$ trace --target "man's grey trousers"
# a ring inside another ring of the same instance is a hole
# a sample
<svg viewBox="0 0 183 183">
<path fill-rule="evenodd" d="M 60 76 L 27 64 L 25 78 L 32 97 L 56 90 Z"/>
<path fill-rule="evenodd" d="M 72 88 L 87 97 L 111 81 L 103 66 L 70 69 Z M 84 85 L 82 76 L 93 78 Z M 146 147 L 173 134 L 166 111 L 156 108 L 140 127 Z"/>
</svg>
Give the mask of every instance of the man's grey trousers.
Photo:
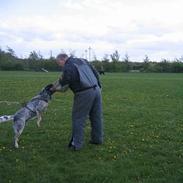
<svg viewBox="0 0 183 183">
<path fill-rule="evenodd" d="M 72 114 L 72 136 L 71 143 L 76 149 L 80 149 L 82 147 L 84 139 L 84 129 L 87 117 L 89 116 L 89 118 L 91 122 L 91 141 L 94 143 L 99 144 L 103 143 L 103 121 L 102 108 L 102 104 L 101 89 L 98 87 L 94 88 L 91 88 L 91 89 L 76 93 L 74 97 L 74 100 Z"/>
</svg>

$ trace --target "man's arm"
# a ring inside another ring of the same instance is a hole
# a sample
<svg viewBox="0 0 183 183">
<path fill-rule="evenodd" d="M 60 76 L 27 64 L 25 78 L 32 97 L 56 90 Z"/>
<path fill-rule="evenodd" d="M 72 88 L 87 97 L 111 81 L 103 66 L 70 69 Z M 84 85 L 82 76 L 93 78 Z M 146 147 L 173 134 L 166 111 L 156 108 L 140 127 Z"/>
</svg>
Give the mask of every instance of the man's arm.
<svg viewBox="0 0 183 183">
<path fill-rule="evenodd" d="M 56 92 L 66 92 L 68 90 L 69 86 L 69 84 L 67 84 L 63 86 L 60 84 L 60 79 L 56 81 L 53 83 L 52 91 L 53 90 Z"/>
<path fill-rule="evenodd" d="M 68 69 L 64 69 L 63 74 L 53 85 L 54 85 L 52 89 L 54 91 L 64 92 L 67 91 L 68 87 L 69 89 L 69 84 L 71 80 L 71 71 Z"/>
</svg>

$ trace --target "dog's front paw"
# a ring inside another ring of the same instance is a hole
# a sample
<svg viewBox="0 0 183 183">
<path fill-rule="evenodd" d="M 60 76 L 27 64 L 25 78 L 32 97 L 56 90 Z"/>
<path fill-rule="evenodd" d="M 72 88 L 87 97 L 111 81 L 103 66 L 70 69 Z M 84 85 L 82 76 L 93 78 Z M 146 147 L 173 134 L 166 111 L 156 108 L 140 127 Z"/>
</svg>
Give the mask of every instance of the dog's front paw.
<svg viewBox="0 0 183 183">
<path fill-rule="evenodd" d="M 14 147 L 18 149 L 19 147 L 19 146 L 18 142 L 15 142 L 14 145 Z"/>
<path fill-rule="evenodd" d="M 37 127 L 40 128 L 40 124 L 37 124 Z"/>
</svg>

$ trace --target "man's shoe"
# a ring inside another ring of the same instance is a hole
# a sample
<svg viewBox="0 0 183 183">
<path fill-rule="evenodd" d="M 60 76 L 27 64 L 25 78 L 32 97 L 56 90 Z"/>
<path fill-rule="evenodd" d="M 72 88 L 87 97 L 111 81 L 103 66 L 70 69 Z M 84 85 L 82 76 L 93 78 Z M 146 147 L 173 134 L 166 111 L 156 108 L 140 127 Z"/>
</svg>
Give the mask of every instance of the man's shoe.
<svg viewBox="0 0 183 183">
<path fill-rule="evenodd" d="M 68 145 L 68 148 L 74 151 L 79 151 L 80 149 L 81 148 L 77 148 L 74 144 L 73 141 L 73 137 L 72 137 Z"/>
<path fill-rule="evenodd" d="M 95 142 L 91 140 L 88 142 L 91 144 L 97 145 L 101 145 L 103 143 L 99 142 Z"/>
<path fill-rule="evenodd" d="M 72 137 L 68 145 L 68 149 L 69 148 L 73 146 L 73 137 Z"/>
<path fill-rule="evenodd" d="M 71 145 L 67 147 L 69 148 L 69 149 L 73 151 L 79 151 L 81 149 L 74 146 L 75 145 Z"/>
<path fill-rule="evenodd" d="M 77 148 L 73 145 L 71 145 L 67 147 L 70 148 L 68 149 L 75 151 L 76 149 Z"/>
</svg>

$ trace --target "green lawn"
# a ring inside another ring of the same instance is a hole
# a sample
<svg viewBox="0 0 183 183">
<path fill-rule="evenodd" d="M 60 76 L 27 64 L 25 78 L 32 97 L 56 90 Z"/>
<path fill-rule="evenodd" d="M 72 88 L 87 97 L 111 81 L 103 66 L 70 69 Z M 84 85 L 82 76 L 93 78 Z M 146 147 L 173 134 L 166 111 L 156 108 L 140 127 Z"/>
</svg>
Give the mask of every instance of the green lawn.
<svg viewBox="0 0 183 183">
<path fill-rule="evenodd" d="M 20 144 L 20 148 L 16 151 L 12 146 L 12 141 L 13 135 L 11 122 L 0 124 L 0 183 L 63 183 L 132 183 L 183 183 L 183 74 L 147 74 L 133 73 L 131 74 L 109 74 L 102 76 L 103 90 L 104 123 L 105 127 L 105 143 L 101 146 L 97 146 L 88 144 L 90 132 L 90 126 L 88 121 L 85 130 L 85 144 L 82 150 L 78 152 L 74 152 L 67 149 L 67 145 L 70 139 L 71 123 L 71 111 L 73 94 L 69 92 L 63 94 L 59 93 L 55 94 L 43 119 L 41 128 L 37 128 L 35 121 L 31 121 L 26 127 L 21 137 Z M 45 85 L 57 79 L 60 73 L 6 72 L 0 71 L 0 101 L 14 101 L 23 102 L 27 101 L 32 97 Z M 0 103 L 0 115 L 8 114 L 12 114 L 21 107 L 17 103 L 10 105 Z"/>
</svg>

